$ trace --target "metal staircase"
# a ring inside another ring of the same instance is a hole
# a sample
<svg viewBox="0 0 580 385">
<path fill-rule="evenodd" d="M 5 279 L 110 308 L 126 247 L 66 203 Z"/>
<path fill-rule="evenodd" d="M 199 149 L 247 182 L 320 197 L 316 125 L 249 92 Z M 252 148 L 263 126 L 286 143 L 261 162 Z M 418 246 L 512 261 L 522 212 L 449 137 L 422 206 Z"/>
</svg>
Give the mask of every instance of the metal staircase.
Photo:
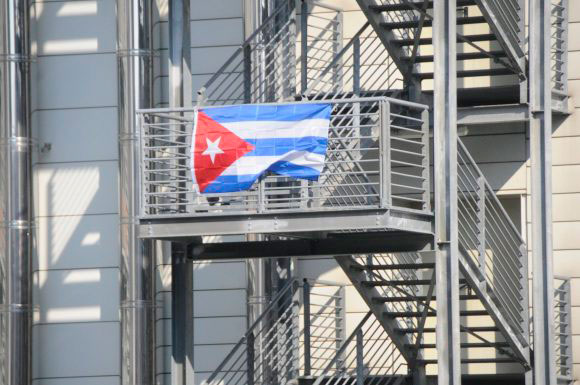
<svg viewBox="0 0 580 385">
<path fill-rule="evenodd" d="M 246 334 L 208 380 L 208 384 L 274 384 L 305 380 L 315 384 L 397 385 L 408 379 L 409 372 L 426 372 L 438 362 L 434 338 L 437 309 L 434 254 L 424 250 L 434 243 L 431 184 L 437 172 L 430 166 L 430 92 L 425 82 L 433 78 L 430 32 L 433 1 L 405 0 L 356 0 L 368 20 L 348 42 L 343 43 L 341 10 L 318 3 L 284 1 L 198 92 L 198 107 L 248 103 L 327 101 L 333 104 L 326 165 L 319 181 L 304 181 L 268 174 L 247 192 L 201 196 L 192 190 L 189 175 L 189 154 L 184 150 L 191 141 L 193 109 L 177 110 L 160 109 L 139 111 L 142 170 L 140 232 L 142 238 L 180 240 L 207 235 L 246 234 L 271 234 L 284 237 L 286 243 L 243 243 L 223 246 L 209 245 L 195 257 L 230 253 L 231 257 L 314 255 L 337 255 L 336 260 L 370 311 L 349 335 L 327 349 L 319 355 L 314 354 L 309 326 L 298 327 L 301 305 L 297 287 L 287 287 Z M 522 372 L 531 368 L 527 251 L 524 240 L 463 143 L 458 141 L 457 179 L 462 350 L 471 353 L 461 359 L 464 364 L 514 365 Z M 488 86 L 474 89 L 515 88 L 514 104 L 526 100 L 526 57 L 523 0 L 457 0 L 466 11 L 456 22 L 465 29 L 457 36 L 460 79 L 488 78 Z M 565 102 L 565 73 L 561 63 L 565 44 L 565 1 L 555 4 L 554 96 Z M 557 334 L 560 342 L 558 364 L 563 382 L 571 379 L 569 330 L 562 321 Z M 560 295 L 558 315 L 565 318 L 566 293 Z M 326 363 L 314 368 L 312 358 Z M 375 359 L 377 351 L 383 352 L 384 361 Z M 313 7 L 323 7 L 323 13 L 313 13 Z M 497 76 L 512 76 L 497 82 Z"/>
</svg>

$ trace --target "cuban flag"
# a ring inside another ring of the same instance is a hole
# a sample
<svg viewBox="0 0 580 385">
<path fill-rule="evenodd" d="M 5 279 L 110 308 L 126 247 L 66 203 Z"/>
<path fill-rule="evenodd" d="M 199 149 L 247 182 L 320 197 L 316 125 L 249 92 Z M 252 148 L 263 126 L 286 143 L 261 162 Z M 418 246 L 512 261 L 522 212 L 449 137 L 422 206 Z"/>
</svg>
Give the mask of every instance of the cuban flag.
<svg viewBox="0 0 580 385">
<path fill-rule="evenodd" d="M 282 105 L 246 105 L 204 108 L 198 109 L 196 113 L 191 150 L 192 174 L 195 189 L 201 193 L 226 193 L 247 190 L 266 172 L 272 172 L 279 175 L 309 180 L 317 180 L 323 168 L 326 156 L 331 110 L 331 104 L 286 104 Z"/>
</svg>

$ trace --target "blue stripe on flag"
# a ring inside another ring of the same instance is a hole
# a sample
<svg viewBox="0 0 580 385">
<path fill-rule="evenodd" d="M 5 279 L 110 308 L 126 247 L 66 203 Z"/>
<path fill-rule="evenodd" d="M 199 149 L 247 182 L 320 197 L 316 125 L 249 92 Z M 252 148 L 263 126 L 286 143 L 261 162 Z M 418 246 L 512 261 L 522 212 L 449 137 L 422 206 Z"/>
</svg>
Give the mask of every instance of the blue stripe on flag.
<svg viewBox="0 0 580 385">
<path fill-rule="evenodd" d="M 219 123 L 224 123 L 246 121 L 301 121 L 311 119 L 330 119 L 330 116 L 332 108 L 331 104 L 294 104 L 272 105 L 261 105 L 245 105 L 209 108 L 200 109 L 211 118 Z"/>
<path fill-rule="evenodd" d="M 326 138 L 315 136 L 306 136 L 308 137 L 286 138 L 271 138 L 249 139 L 244 139 L 256 148 L 243 156 L 247 157 L 252 156 L 278 156 L 283 155 L 291 151 L 305 151 L 321 155 L 325 155 L 326 153 L 328 140 Z"/>
<path fill-rule="evenodd" d="M 317 180 L 320 175 L 319 171 L 310 167 L 297 165 L 290 162 L 284 161 L 279 161 L 270 166 L 268 170 L 276 173 L 282 176 L 286 176 L 310 180 Z"/>
<path fill-rule="evenodd" d="M 227 193 L 248 190 L 264 173 L 259 174 L 225 175 L 221 175 L 209 184 L 203 192 L 204 194 L 219 193 Z M 283 176 L 298 178 L 317 181 L 321 173 L 317 170 L 309 167 L 297 165 L 286 161 L 279 161 L 270 166 L 267 170 Z"/>
</svg>

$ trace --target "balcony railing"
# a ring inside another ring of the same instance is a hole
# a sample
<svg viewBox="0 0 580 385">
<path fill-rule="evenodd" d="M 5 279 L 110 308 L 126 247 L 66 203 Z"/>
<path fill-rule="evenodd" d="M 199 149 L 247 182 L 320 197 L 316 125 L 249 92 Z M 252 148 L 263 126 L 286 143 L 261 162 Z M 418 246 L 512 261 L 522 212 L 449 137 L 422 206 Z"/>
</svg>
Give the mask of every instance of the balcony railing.
<svg viewBox="0 0 580 385">
<path fill-rule="evenodd" d="M 141 218 L 177 217 L 317 211 L 389 208 L 430 213 L 429 138 L 429 123 L 427 106 L 389 98 L 359 98 L 333 102 L 325 166 L 318 181 L 307 181 L 270 174 L 264 177 L 247 191 L 223 194 L 199 194 L 193 190 L 190 167 L 190 147 L 192 138 L 194 109 L 160 109 L 139 111 L 141 160 Z"/>
</svg>

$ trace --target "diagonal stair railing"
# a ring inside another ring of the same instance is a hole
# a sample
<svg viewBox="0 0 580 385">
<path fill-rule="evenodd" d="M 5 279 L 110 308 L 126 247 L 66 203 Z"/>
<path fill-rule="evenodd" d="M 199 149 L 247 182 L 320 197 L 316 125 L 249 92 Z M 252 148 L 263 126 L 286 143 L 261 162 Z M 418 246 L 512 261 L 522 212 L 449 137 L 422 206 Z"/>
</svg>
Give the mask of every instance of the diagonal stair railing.
<svg viewBox="0 0 580 385">
<path fill-rule="evenodd" d="M 342 362 L 336 362 L 341 357 L 336 353 L 344 341 L 345 321 L 345 293 L 344 286 L 336 283 L 306 279 L 302 282 L 294 278 L 281 289 L 251 326 L 204 383 L 208 385 L 227 385 L 288 384 L 305 375 L 318 375 L 334 358 L 336 370 L 342 370 Z"/>
<path fill-rule="evenodd" d="M 514 352 L 525 366 L 529 364 L 529 342 L 527 258 L 527 249 L 523 239 L 483 174 L 461 141 L 458 139 L 458 166 L 457 170 L 458 192 L 458 222 L 460 257 L 460 269 L 510 344 Z"/>
<path fill-rule="evenodd" d="M 408 372 L 407 364 L 396 347 L 374 315 L 369 311 L 358 324 L 346 339 L 335 356 L 318 376 L 312 385 L 399 385 L 406 379 Z M 340 370 L 336 369 L 338 361 L 342 361 L 342 366 Z"/>
</svg>

